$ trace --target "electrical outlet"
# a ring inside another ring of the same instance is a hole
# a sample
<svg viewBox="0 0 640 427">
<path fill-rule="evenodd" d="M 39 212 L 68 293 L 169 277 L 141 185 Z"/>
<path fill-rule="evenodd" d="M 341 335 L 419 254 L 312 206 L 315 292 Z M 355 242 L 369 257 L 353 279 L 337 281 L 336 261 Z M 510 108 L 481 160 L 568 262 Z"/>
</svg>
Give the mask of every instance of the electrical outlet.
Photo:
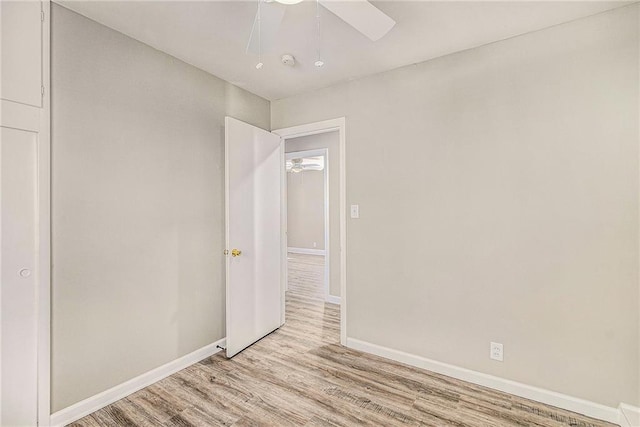
<svg viewBox="0 0 640 427">
<path fill-rule="evenodd" d="M 499 343 L 491 342 L 490 345 L 490 358 L 501 362 L 504 360 L 503 348 L 503 344 Z"/>
<path fill-rule="evenodd" d="M 317 246 L 317 242 L 313 242 L 313 248 L 316 248 Z"/>
<path fill-rule="evenodd" d="M 352 219 L 356 219 L 359 218 L 359 205 L 351 205 L 350 210 L 350 215 Z"/>
</svg>

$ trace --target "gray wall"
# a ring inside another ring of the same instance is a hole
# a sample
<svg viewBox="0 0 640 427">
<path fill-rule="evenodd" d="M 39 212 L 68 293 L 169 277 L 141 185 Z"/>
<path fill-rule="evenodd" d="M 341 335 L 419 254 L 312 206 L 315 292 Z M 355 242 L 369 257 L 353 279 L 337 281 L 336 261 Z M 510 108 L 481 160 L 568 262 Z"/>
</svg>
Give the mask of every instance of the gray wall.
<svg viewBox="0 0 640 427">
<path fill-rule="evenodd" d="M 227 114 L 264 128 L 269 128 L 269 102 L 61 7 L 52 4 L 52 243 L 53 265 L 52 347 L 52 408 L 54 412 L 222 338 L 225 334 L 223 250 L 224 243 L 223 214 L 224 118 Z"/>
<path fill-rule="evenodd" d="M 621 402 L 639 405 L 639 252 L 638 248 L 639 58 L 638 5 L 633 6 L 306 94 L 272 102 L 272 129 L 346 116 L 347 203 L 360 204 L 360 219 L 347 221 L 348 336 L 474 370 L 614 406 Z M 489 341 L 504 343 L 504 363 L 489 360 Z"/>
<path fill-rule="evenodd" d="M 339 187 L 340 183 L 339 168 L 340 157 L 339 146 L 340 139 L 337 131 L 324 133 L 302 137 L 294 138 L 286 140 L 285 151 L 290 152 L 328 148 L 328 159 L 327 166 L 329 174 L 329 258 L 330 265 L 329 280 L 329 293 L 333 296 L 340 296 L 340 271 L 341 267 L 340 250 L 340 232 Z M 272 127 L 273 130 L 279 127 Z"/>
<path fill-rule="evenodd" d="M 324 185 L 324 171 L 312 171 L 308 170 L 297 173 L 287 173 L 287 237 L 288 247 L 309 249 L 324 250 Z"/>
</svg>

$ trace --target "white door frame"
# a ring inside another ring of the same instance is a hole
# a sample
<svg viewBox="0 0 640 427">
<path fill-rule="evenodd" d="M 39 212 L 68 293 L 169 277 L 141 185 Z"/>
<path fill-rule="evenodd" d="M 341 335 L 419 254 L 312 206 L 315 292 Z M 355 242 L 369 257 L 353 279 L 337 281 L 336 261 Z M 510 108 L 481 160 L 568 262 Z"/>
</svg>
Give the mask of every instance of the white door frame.
<svg viewBox="0 0 640 427">
<path fill-rule="evenodd" d="M 325 301 L 330 302 L 330 238 L 330 225 L 329 216 L 330 212 L 329 205 L 329 148 L 321 148 L 317 149 L 305 150 L 285 153 L 285 159 L 313 157 L 324 157 L 323 180 L 323 209 L 324 217 L 323 221 L 324 233 L 324 256 L 325 260 L 324 265 L 324 297 Z M 285 179 L 285 189 L 284 193 L 285 201 L 285 207 L 287 207 L 283 212 L 287 221 L 286 236 L 288 240 L 288 179 Z M 288 290 L 288 276 L 284 288 Z M 285 263 L 289 262 L 285 258 Z M 285 150 L 286 148 L 286 139 L 285 141 Z M 287 242 L 287 250 L 288 248 L 288 241 Z"/>
<path fill-rule="evenodd" d="M 341 307 L 340 324 L 340 343 L 346 346 L 347 318 L 346 266 L 346 182 L 345 163 L 346 121 L 344 116 L 339 118 L 273 130 L 272 132 L 280 136 L 282 142 L 283 162 L 284 166 L 284 145 L 287 139 L 336 131 L 339 133 L 339 199 L 340 219 L 339 223 L 340 245 L 340 262 L 341 266 L 340 273 Z M 283 211 L 282 220 L 283 260 L 282 267 L 284 280 L 286 280 L 287 256 L 286 249 L 286 172 L 283 166 L 282 170 L 283 190 Z M 284 284 L 282 296 L 283 300 L 282 320 L 284 324 Z"/>
<path fill-rule="evenodd" d="M 50 105 L 51 87 L 50 81 L 51 55 L 50 49 L 51 17 L 51 5 L 50 0 L 42 0 L 42 61 L 43 66 L 42 75 L 43 88 L 42 107 L 40 114 L 40 140 L 38 158 L 39 192 L 39 289 L 38 354 L 38 423 L 40 427 L 50 426 L 51 405 L 51 311 L 51 207 L 51 109 Z"/>
</svg>

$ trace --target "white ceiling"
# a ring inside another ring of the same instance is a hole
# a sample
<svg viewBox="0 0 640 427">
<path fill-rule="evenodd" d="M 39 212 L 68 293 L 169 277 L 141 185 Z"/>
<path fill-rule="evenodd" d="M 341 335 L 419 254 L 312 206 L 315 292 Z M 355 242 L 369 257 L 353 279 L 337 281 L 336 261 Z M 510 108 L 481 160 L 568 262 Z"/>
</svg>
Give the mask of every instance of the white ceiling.
<svg viewBox="0 0 640 427">
<path fill-rule="evenodd" d="M 398 23 L 387 35 L 377 42 L 372 42 L 326 10 L 322 8 L 322 57 L 325 63 L 323 69 L 313 66 L 316 58 L 315 1 L 305 1 L 297 5 L 288 6 L 274 45 L 263 55 L 264 68 L 256 71 L 257 56 L 245 53 L 258 1 L 179 1 L 58 1 L 64 6 L 265 98 L 274 100 L 328 86 L 338 82 L 377 73 L 540 29 L 622 6 L 631 2 L 572 1 L 565 2 L 545 1 L 526 2 L 522 1 L 472 2 L 450 1 L 372 1 L 376 6 Z M 280 64 L 280 55 L 290 52 L 298 62 L 293 69 Z"/>
</svg>

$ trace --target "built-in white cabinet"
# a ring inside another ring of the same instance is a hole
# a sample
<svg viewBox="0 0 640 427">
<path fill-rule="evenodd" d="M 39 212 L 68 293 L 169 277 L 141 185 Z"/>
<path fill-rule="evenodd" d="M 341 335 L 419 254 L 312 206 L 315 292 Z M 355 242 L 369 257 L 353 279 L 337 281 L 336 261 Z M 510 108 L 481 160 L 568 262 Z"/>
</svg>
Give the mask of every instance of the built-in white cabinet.
<svg viewBox="0 0 640 427">
<path fill-rule="evenodd" d="M 0 98 L 7 100 L 38 107 L 42 107 L 43 65 L 43 57 L 42 53 L 43 43 L 42 31 L 43 25 L 43 4 L 39 1 L 30 1 L 0 1 L 0 21 L 2 36 L 0 40 L 2 57 L 0 79 Z"/>
<path fill-rule="evenodd" d="M 32 0 L 12 1 L 0 0 L 0 319 L 0 426 L 49 426 L 50 340 L 50 197 L 50 129 L 49 86 L 49 2 Z"/>
</svg>

